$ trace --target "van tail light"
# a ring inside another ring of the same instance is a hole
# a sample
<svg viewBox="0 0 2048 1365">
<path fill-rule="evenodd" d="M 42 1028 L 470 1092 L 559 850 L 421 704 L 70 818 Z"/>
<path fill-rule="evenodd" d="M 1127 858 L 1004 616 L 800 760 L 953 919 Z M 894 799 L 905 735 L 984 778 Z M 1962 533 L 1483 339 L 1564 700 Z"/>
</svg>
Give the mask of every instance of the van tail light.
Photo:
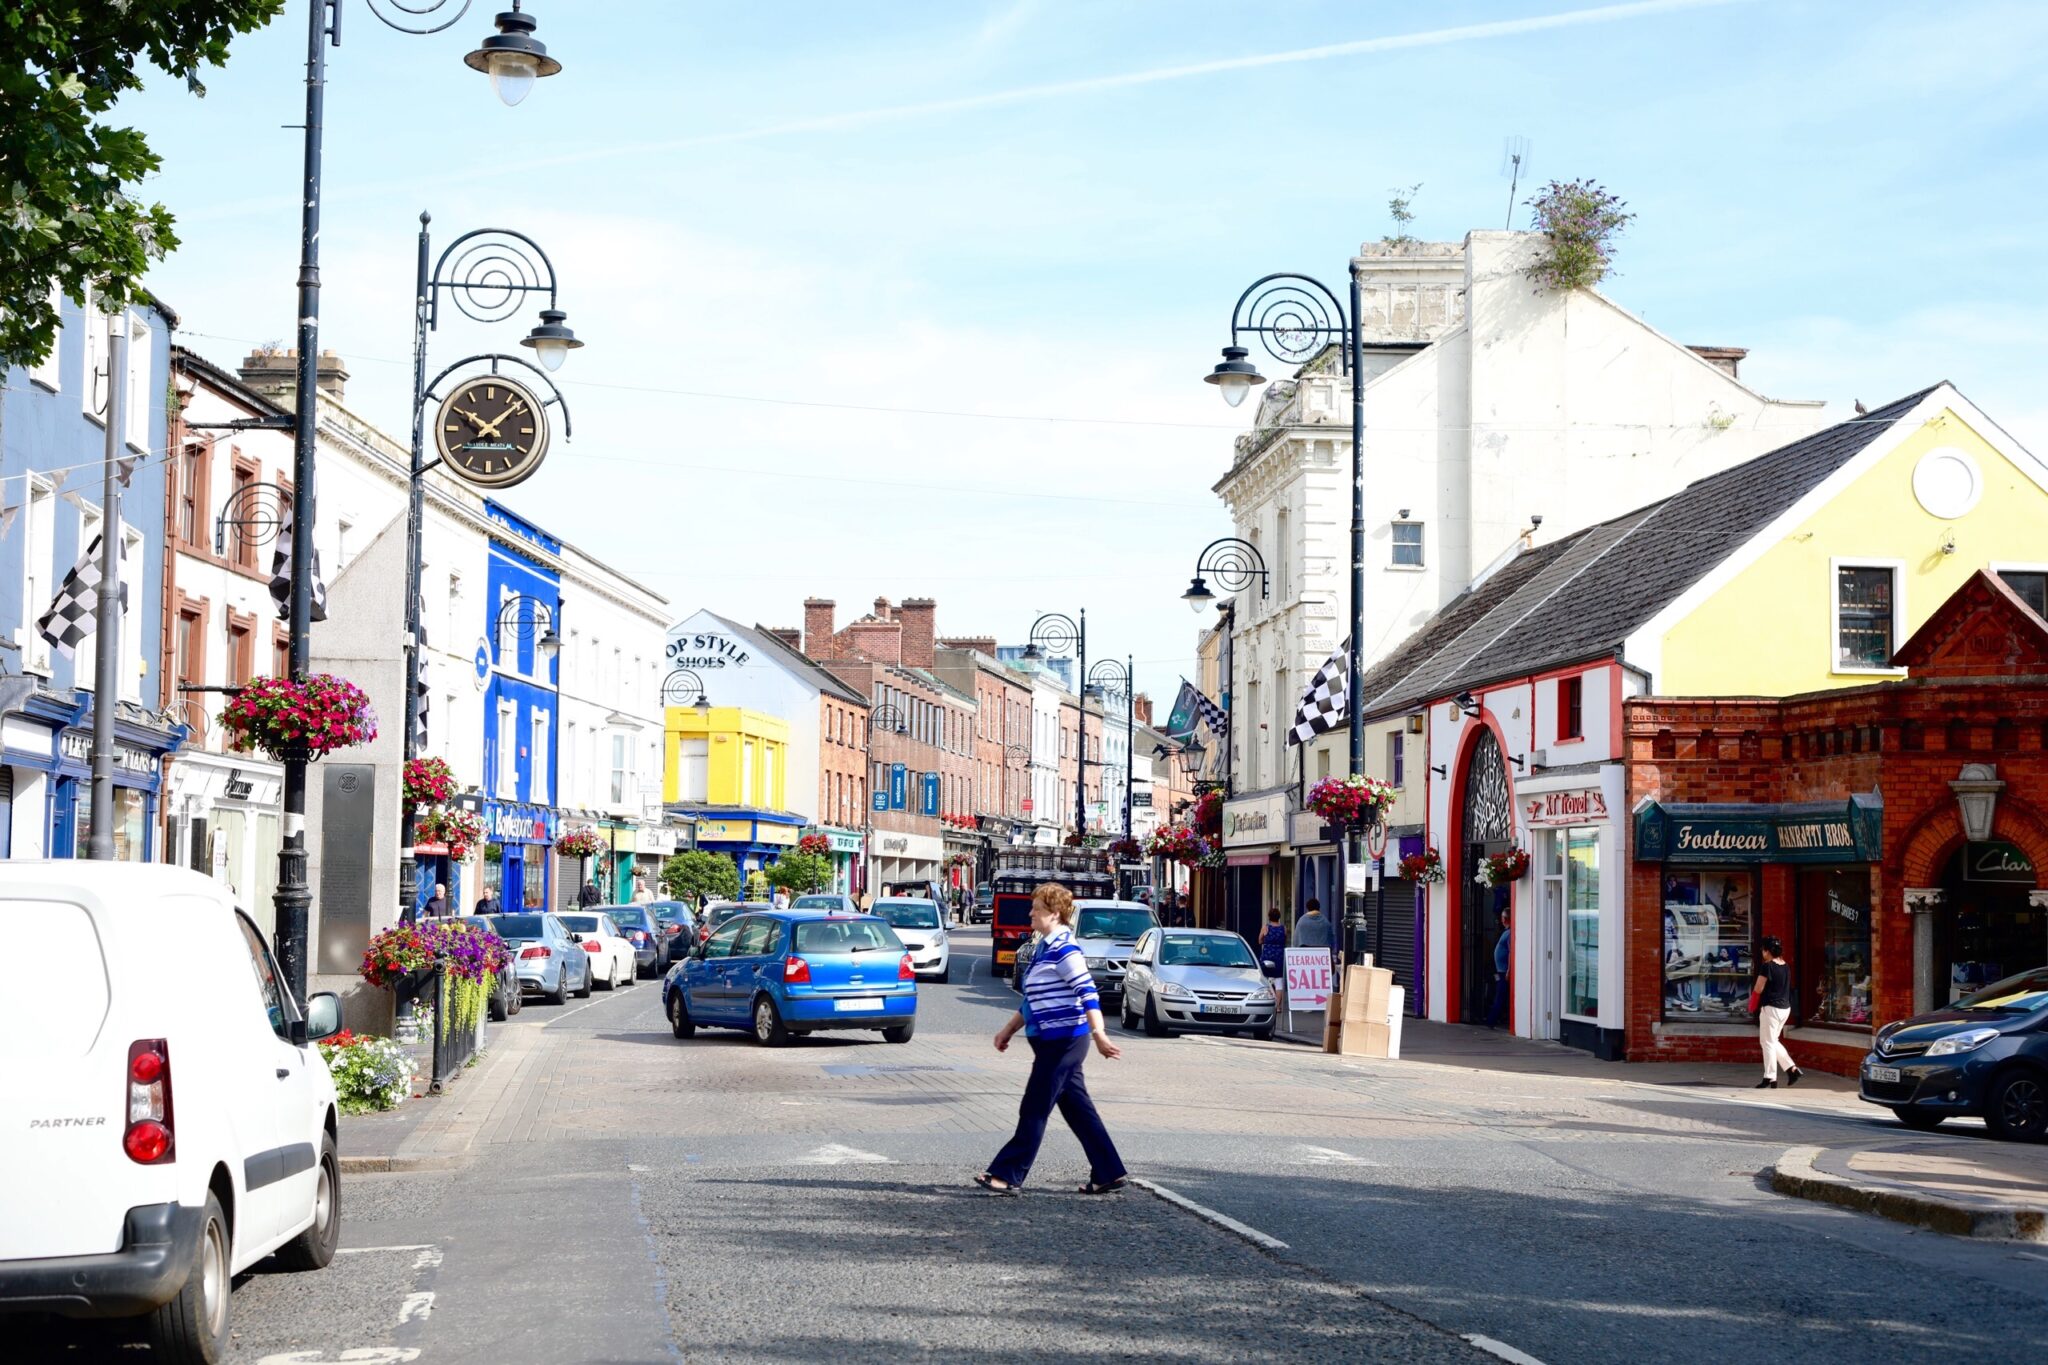
<svg viewBox="0 0 2048 1365">
<path fill-rule="evenodd" d="M 810 967 L 806 959 L 793 955 L 788 957 L 783 965 L 784 973 L 783 979 L 786 984 L 809 984 L 812 979 Z"/>
<path fill-rule="evenodd" d="M 898 977 L 899 981 L 911 981 L 915 979 L 915 973 L 910 952 L 905 952 L 902 956 L 899 963 Z"/>
<path fill-rule="evenodd" d="M 138 1164 L 165 1164 L 175 1159 L 171 1071 L 167 1039 L 140 1039 L 130 1044 L 125 1079 L 127 1092 L 126 1121 L 122 1142 L 126 1154 Z"/>
<path fill-rule="evenodd" d="M 533 959 L 546 959 L 551 957 L 551 949 L 543 945 L 531 945 L 522 949 L 519 956 L 522 960 Z"/>
<path fill-rule="evenodd" d="M 602 951 L 602 945 L 594 938 L 583 939 L 582 946 L 585 952 L 592 954 L 596 954 Z"/>
</svg>

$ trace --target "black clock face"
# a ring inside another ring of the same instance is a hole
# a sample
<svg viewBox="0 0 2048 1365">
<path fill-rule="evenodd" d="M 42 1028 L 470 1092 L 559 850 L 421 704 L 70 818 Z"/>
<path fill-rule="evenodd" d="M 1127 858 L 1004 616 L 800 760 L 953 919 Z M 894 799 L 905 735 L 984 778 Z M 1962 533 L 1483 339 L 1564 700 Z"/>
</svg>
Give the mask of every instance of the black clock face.
<svg viewBox="0 0 2048 1365">
<path fill-rule="evenodd" d="M 443 401 L 436 422 L 436 441 L 443 456 L 460 476 L 471 483 L 494 487 L 507 487 L 522 482 L 536 471 L 546 452 L 547 430 L 544 408 L 526 388 L 497 375 L 466 381 Z"/>
</svg>

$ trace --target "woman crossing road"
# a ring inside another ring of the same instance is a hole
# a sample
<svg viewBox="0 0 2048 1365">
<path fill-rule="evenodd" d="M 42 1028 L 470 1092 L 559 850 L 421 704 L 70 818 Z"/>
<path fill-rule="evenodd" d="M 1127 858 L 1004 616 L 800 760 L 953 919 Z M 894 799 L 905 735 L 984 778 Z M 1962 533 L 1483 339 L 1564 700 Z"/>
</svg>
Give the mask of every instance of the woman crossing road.
<svg viewBox="0 0 2048 1365">
<path fill-rule="evenodd" d="M 1071 932 L 1076 906 L 1067 888 L 1048 882 L 1035 890 L 1029 918 L 1042 943 L 1032 958 L 1022 985 L 1023 1004 L 994 1035 L 996 1049 L 1003 1052 L 1021 1028 L 1033 1050 L 1032 1067 L 1021 1103 L 1016 1131 L 975 1183 L 994 1194 L 1018 1194 L 1037 1155 L 1052 1111 L 1056 1106 L 1089 1158 L 1092 1172 L 1080 1193 L 1101 1194 L 1120 1190 L 1128 1182 L 1125 1167 L 1088 1094 L 1082 1069 L 1091 1043 L 1107 1059 L 1117 1059 L 1122 1051 L 1108 1036 L 1096 992 L 1083 955 Z"/>
</svg>

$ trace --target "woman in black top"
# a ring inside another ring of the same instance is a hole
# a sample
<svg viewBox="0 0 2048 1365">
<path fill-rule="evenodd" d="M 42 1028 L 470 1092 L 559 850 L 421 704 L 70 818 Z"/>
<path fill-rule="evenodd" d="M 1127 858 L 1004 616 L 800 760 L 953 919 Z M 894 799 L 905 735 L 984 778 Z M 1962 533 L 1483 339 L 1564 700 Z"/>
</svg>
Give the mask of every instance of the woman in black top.
<svg viewBox="0 0 2048 1365">
<path fill-rule="evenodd" d="M 1761 966 L 1753 987 L 1758 999 L 1757 1012 L 1764 1076 L 1755 1088 L 1776 1088 L 1779 1067 L 1786 1069 L 1786 1086 L 1797 1085 L 1802 1073 L 1779 1039 L 1790 1013 L 1791 1001 L 1791 980 L 1789 966 L 1783 959 L 1781 942 L 1775 937 L 1766 937 L 1759 942 Z"/>
</svg>

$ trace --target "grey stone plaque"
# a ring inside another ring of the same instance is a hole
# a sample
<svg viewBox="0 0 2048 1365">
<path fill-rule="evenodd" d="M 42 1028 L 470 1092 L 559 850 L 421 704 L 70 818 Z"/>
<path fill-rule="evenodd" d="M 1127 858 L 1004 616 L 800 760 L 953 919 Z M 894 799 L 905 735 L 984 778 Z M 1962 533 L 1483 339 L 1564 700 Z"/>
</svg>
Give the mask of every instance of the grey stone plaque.
<svg viewBox="0 0 2048 1365">
<path fill-rule="evenodd" d="M 323 790 L 318 916 L 319 929 L 318 972 L 351 974 L 358 969 L 367 944 L 372 888 L 372 844 L 376 825 L 375 768 L 372 764 L 319 764 Z"/>
</svg>

